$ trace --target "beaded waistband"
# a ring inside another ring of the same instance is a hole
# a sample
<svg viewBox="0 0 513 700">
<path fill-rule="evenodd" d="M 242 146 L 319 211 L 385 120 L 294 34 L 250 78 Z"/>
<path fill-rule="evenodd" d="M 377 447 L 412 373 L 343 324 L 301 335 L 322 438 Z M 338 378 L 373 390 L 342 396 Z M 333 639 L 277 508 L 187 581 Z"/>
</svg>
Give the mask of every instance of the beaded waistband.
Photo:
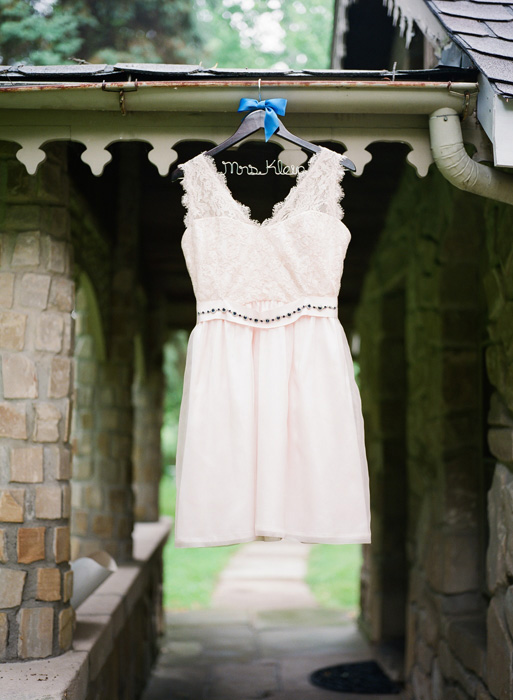
<svg viewBox="0 0 513 700">
<path fill-rule="evenodd" d="M 338 296 L 307 296 L 288 303 L 265 309 L 260 309 L 224 299 L 212 300 L 197 302 L 197 321 L 201 322 L 216 319 L 221 319 L 255 327 L 275 327 L 292 323 L 298 318 L 305 315 L 327 317 L 338 317 Z"/>
</svg>

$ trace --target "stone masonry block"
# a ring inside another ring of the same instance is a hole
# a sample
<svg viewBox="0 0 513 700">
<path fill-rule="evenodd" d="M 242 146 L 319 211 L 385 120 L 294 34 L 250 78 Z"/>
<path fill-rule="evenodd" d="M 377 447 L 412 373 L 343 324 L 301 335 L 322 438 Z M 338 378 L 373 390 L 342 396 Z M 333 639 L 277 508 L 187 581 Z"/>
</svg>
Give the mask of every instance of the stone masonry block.
<svg viewBox="0 0 513 700">
<path fill-rule="evenodd" d="M 490 407 L 488 415 L 488 423 L 493 426 L 509 427 L 513 427 L 513 414 L 510 412 L 502 398 L 498 392 L 494 392 L 491 397 L 490 402 Z"/>
<path fill-rule="evenodd" d="M 71 315 L 64 314 L 64 328 L 62 349 L 62 353 L 67 356 L 74 354 L 72 345 L 74 342 L 74 336 L 75 322 Z"/>
<path fill-rule="evenodd" d="M 46 519 L 59 519 L 62 515 L 62 494 L 60 486 L 46 485 L 36 486 L 35 505 L 35 513 L 37 518 Z"/>
<path fill-rule="evenodd" d="M 513 462 L 513 428 L 492 428 L 488 430 L 488 444 L 491 452 L 496 458 L 503 462 Z"/>
<path fill-rule="evenodd" d="M 0 312 L 0 348 L 7 350 L 19 351 L 24 349 L 25 342 L 25 334 L 27 315 L 8 311 Z"/>
<path fill-rule="evenodd" d="M 0 521 L 5 522 L 16 522 L 20 523 L 24 521 L 24 503 L 25 489 L 0 489 Z"/>
<path fill-rule="evenodd" d="M 86 535 L 88 532 L 88 510 L 81 510 L 77 508 L 74 508 L 72 514 L 72 530 L 75 535 Z"/>
<path fill-rule="evenodd" d="M 43 658 L 51 655 L 53 644 L 53 631 L 54 609 L 51 607 L 36 607 L 30 608 L 26 607 L 21 609 L 19 615 L 19 628 L 18 655 L 22 658 Z"/>
<path fill-rule="evenodd" d="M 69 518 L 71 514 L 71 484 L 63 484 L 62 489 L 62 518 Z"/>
<path fill-rule="evenodd" d="M 38 266 L 40 261 L 40 235 L 39 231 L 33 231 L 31 232 L 21 233 L 17 236 L 11 263 L 12 267 L 17 267 Z"/>
<path fill-rule="evenodd" d="M 494 700 L 487 690 L 484 686 L 484 685 L 478 682 L 478 684 L 476 690 L 475 700 Z"/>
<path fill-rule="evenodd" d="M 39 225 L 41 210 L 40 205 L 29 205 L 25 204 L 15 205 L 12 204 L 7 207 L 5 217 L 4 224 L 7 229 L 20 231 L 33 229 L 37 229 Z"/>
<path fill-rule="evenodd" d="M 2 358 L 2 375 L 4 387 L 4 398 L 36 398 L 38 395 L 38 387 L 36 367 L 32 359 L 22 354 L 4 355 Z"/>
<path fill-rule="evenodd" d="M 33 437 L 34 441 L 39 442 L 57 442 L 59 438 L 59 430 L 58 428 L 61 414 L 58 408 L 52 404 L 48 403 L 40 403 L 35 405 L 35 421 Z"/>
<path fill-rule="evenodd" d="M 6 547 L 6 529 L 0 529 L 0 563 L 5 563 L 8 561 L 8 557 Z"/>
<path fill-rule="evenodd" d="M 69 211 L 67 207 L 63 206 L 51 206 L 42 209 L 41 222 L 41 226 L 45 232 L 47 232 L 57 238 L 65 239 L 69 237 L 70 221 Z"/>
<path fill-rule="evenodd" d="M 64 603 L 70 600 L 73 594 L 73 570 L 69 569 L 71 570 L 64 572 L 63 579 L 63 590 L 62 599 Z"/>
<path fill-rule="evenodd" d="M 68 443 L 70 439 L 71 421 L 72 417 L 71 402 L 68 398 L 63 401 L 64 406 L 63 407 L 63 441 Z"/>
<path fill-rule="evenodd" d="M 55 277 L 52 281 L 49 302 L 50 307 L 62 311 L 71 312 L 74 306 L 74 282 L 66 278 Z"/>
<path fill-rule="evenodd" d="M 497 598 L 492 598 L 488 609 L 487 622 L 487 679 L 490 692 L 499 700 L 510 700 L 513 696 L 513 642 L 507 630 L 501 603 Z"/>
<path fill-rule="evenodd" d="M 56 445 L 49 445 L 44 447 L 44 459 L 48 469 L 48 474 L 57 480 L 67 480 L 71 478 L 71 457 L 69 449 L 60 447 Z"/>
<path fill-rule="evenodd" d="M 2 402 L 0 405 L 0 437 L 5 437 L 17 439 L 27 439 L 27 431 L 26 408 L 24 404 L 15 404 L 11 402 Z"/>
<path fill-rule="evenodd" d="M 508 586 L 506 593 L 504 597 L 504 609 L 505 617 L 509 633 L 513 640 L 513 586 Z"/>
<path fill-rule="evenodd" d="M 49 275 L 44 275 L 32 273 L 25 273 L 20 281 L 19 290 L 19 301 L 22 306 L 36 308 L 42 310 L 46 309 L 48 302 L 48 296 L 51 278 Z"/>
<path fill-rule="evenodd" d="M 104 502 L 103 495 L 103 490 L 100 484 L 96 484 L 92 483 L 94 484 L 89 485 L 82 489 L 82 503 L 87 506 L 88 509 L 95 510 L 102 510 Z"/>
<path fill-rule="evenodd" d="M 77 428 L 82 431 L 89 430 L 93 427 L 94 423 L 94 414 L 92 410 L 82 410 L 79 412 L 75 413 Z"/>
<path fill-rule="evenodd" d="M 6 655 L 7 644 L 8 634 L 8 618 L 6 613 L 0 613 L 0 660 L 4 659 Z"/>
<path fill-rule="evenodd" d="M 68 395 L 70 386 L 71 370 L 71 361 L 69 358 L 59 357 L 54 357 L 51 362 L 49 387 L 48 394 L 48 398 L 63 398 Z"/>
<path fill-rule="evenodd" d="M 8 234 L 0 233 L 0 264 L 5 264 L 8 260 L 8 253 L 9 243 L 11 236 Z"/>
<path fill-rule="evenodd" d="M 507 585 L 506 558 L 506 551 L 508 539 L 507 522 L 507 516 L 505 512 L 505 502 L 504 495 L 513 488 L 513 475 L 505 465 L 497 464 L 490 489 L 487 496 L 488 502 L 489 537 L 486 557 L 487 569 L 487 583 L 489 591 L 493 593 L 499 588 Z"/>
<path fill-rule="evenodd" d="M 13 303 L 14 287 L 14 281 L 15 277 L 13 273 L 6 272 L 4 273 L 0 273 L 0 307 L 7 309 L 11 308 Z"/>
<path fill-rule="evenodd" d="M 60 569 L 56 568 L 43 568 L 41 567 L 37 569 L 37 593 L 36 597 L 38 600 L 49 601 L 56 601 L 61 599 L 61 576 Z"/>
<path fill-rule="evenodd" d="M 21 201 L 26 202 L 35 201 L 37 196 L 37 192 L 36 188 L 37 178 L 29 175 L 22 163 L 16 159 L 9 159 L 5 162 L 6 172 L 6 183 L 10 201 Z"/>
<path fill-rule="evenodd" d="M 27 572 L 20 570 L 10 569 L 3 566 L 0 570 L 0 608 L 9 608 L 19 606 L 22 600 L 23 589 Z"/>
<path fill-rule="evenodd" d="M 73 631 L 75 619 L 75 612 L 71 606 L 64 609 L 59 613 L 59 630 L 58 634 L 59 644 L 60 651 L 65 651 L 71 647 L 73 635 Z"/>
<path fill-rule="evenodd" d="M 23 447 L 21 448 L 12 448 L 10 455 L 10 481 L 34 483 L 43 481 L 43 447 Z"/>
<path fill-rule="evenodd" d="M 99 537 L 104 538 L 112 538 L 114 534 L 114 519 L 112 516 L 103 514 L 98 514 L 93 517 L 92 529 L 94 533 Z"/>
<path fill-rule="evenodd" d="M 477 588 L 479 584 L 478 575 L 478 558 L 475 535 L 473 533 L 459 532 L 448 533 L 438 529 L 432 533 L 426 565 L 427 575 L 430 584 L 438 592 L 448 594 L 460 593 Z"/>
<path fill-rule="evenodd" d="M 48 269 L 53 272 L 62 273 L 66 273 L 68 255 L 66 243 L 62 241 L 58 241 L 51 237 L 48 237 Z"/>
<path fill-rule="evenodd" d="M 37 527 L 33 528 L 25 527 L 20 527 L 18 530 L 17 544 L 18 560 L 19 563 L 28 563 L 45 559 L 45 527 Z"/>
<path fill-rule="evenodd" d="M 61 352 L 62 346 L 64 326 L 64 320 L 61 314 L 46 312 L 40 315 L 37 322 L 35 343 L 36 349 L 52 352 Z"/>
<path fill-rule="evenodd" d="M 56 563 L 59 563 L 69 561 L 70 557 L 70 528 L 67 526 L 60 526 L 55 528 L 54 537 L 54 554 Z"/>
<path fill-rule="evenodd" d="M 128 540 L 130 538 L 133 526 L 132 517 L 123 516 L 119 518 L 118 523 L 117 531 L 117 535 L 119 539 L 124 539 Z"/>
</svg>

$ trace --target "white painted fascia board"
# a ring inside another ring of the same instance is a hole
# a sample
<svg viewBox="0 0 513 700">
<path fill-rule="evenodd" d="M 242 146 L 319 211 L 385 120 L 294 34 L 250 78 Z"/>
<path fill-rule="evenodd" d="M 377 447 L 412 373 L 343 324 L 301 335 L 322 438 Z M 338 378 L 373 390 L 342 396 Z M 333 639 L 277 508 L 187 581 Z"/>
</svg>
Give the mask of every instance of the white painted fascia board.
<svg viewBox="0 0 513 700">
<path fill-rule="evenodd" d="M 494 166 L 513 168 L 513 100 L 506 100 L 496 93 L 487 78 L 481 72 L 478 77 L 479 93 L 477 103 L 477 116 L 478 120 L 485 131 L 493 146 Z"/>
<path fill-rule="evenodd" d="M 445 29 L 441 23 L 425 3 L 424 0 L 383 0 L 384 4 L 388 9 L 393 18 L 394 24 L 401 23 L 399 19 L 399 13 L 409 22 L 415 21 L 423 35 L 428 39 L 435 49 L 435 53 L 439 56 L 442 50 L 451 40 Z"/>
</svg>

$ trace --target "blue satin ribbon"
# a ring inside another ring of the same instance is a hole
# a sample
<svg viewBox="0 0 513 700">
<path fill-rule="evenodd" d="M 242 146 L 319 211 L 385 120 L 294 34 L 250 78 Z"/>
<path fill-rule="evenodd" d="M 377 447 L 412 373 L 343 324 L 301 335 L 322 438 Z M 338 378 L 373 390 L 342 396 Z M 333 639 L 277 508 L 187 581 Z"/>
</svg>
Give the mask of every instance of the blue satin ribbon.
<svg viewBox="0 0 513 700">
<path fill-rule="evenodd" d="M 265 139 L 266 143 L 279 127 L 279 121 L 277 115 L 285 115 L 287 99 L 283 98 L 276 98 L 258 101 L 253 98 L 241 98 L 237 112 L 248 111 L 253 111 L 259 109 L 265 110 L 264 123 Z"/>
</svg>

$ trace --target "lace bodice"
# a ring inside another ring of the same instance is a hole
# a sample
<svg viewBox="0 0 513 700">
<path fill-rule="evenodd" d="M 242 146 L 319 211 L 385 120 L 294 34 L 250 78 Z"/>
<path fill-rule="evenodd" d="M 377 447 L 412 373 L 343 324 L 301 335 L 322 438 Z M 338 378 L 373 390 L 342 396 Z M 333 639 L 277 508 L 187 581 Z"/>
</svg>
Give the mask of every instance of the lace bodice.
<svg viewBox="0 0 513 700">
<path fill-rule="evenodd" d="M 184 172 L 182 202 L 185 208 L 185 230 L 181 244 L 197 301 L 224 299 L 243 304 L 266 300 L 287 303 L 304 296 L 335 296 L 339 294 L 344 260 L 350 239 L 350 232 L 342 221 L 343 212 L 340 202 L 343 196 L 341 182 L 345 173 L 339 154 L 324 147 L 311 157 L 307 168 L 299 173 L 296 183 L 284 200 L 275 204 L 271 216 L 261 223 L 252 219 L 250 208 L 234 199 L 228 187 L 225 174 L 217 170 L 214 159 L 203 152 L 179 166 Z"/>
</svg>

